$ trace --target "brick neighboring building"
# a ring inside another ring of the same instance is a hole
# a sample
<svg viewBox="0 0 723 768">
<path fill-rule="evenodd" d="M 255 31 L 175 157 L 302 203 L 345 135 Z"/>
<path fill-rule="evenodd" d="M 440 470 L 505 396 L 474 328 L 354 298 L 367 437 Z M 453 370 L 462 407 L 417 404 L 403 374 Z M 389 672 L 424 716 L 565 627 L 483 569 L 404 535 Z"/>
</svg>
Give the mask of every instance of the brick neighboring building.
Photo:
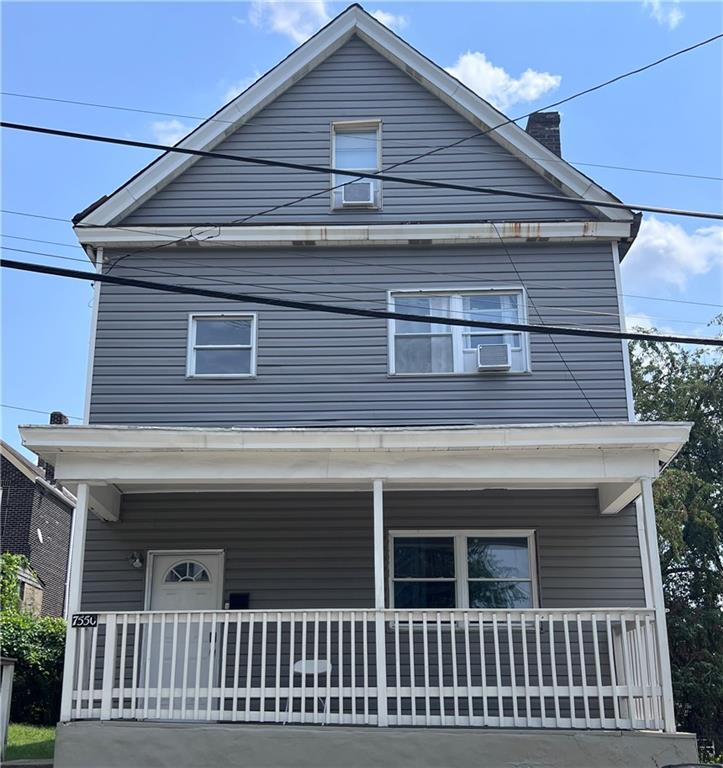
<svg viewBox="0 0 723 768">
<path fill-rule="evenodd" d="M 4 441 L 0 441 L 0 478 L 2 489 L 0 505 L 0 543 L 2 551 L 26 555 L 41 584 L 31 578 L 23 579 L 24 605 L 47 616 L 64 616 L 65 592 L 72 518 L 76 498 L 54 480 L 54 468 L 49 465 L 36 466 Z M 55 411 L 51 418 L 51 423 L 64 423 L 65 417 Z"/>
</svg>

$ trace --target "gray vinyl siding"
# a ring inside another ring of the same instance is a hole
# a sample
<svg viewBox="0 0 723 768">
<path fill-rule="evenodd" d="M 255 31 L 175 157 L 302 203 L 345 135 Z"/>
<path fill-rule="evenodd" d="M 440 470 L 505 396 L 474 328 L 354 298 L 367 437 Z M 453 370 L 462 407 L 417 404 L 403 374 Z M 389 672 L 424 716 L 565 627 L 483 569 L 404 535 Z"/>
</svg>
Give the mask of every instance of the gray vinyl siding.
<svg viewBox="0 0 723 768">
<path fill-rule="evenodd" d="M 330 131 L 333 120 L 381 119 L 383 138 L 382 168 L 388 168 L 434 148 L 474 136 L 458 146 L 389 171 L 401 176 L 546 194 L 560 194 L 560 190 L 522 163 L 488 136 L 475 136 L 480 130 L 359 39 L 355 37 L 214 148 L 220 152 L 326 166 L 330 165 Z M 203 157 L 124 219 L 126 225 L 178 224 L 237 221 L 308 194 L 322 193 L 317 197 L 258 216 L 249 223 L 318 222 L 330 224 L 510 220 L 572 220 L 593 218 L 580 206 L 573 203 L 540 201 L 389 183 L 383 184 L 383 210 L 330 211 L 329 176 L 280 168 L 269 168 Z"/>
<path fill-rule="evenodd" d="M 532 370 L 527 374 L 395 377 L 388 374 L 387 322 L 382 319 L 343 316 L 152 291 L 104 283 L 101 290 L 91 400 L 91 423 L 201 426 L 422 425 L 548 422 L 627 419 L 622 347 L 620 341 L 576 337 L 533 334 L 530 341 Z M 126 256 L 113 267 L 113 275 L 357 307 L 385 309 L 388 289 L 465 288 L 524 284 L 528 291 L 528 317 L 535 323 L 619 328 L 612 249 L 608 243 L 559 245 L 541 243 L 502 248 L 462 246 L 366 248 L 198 249 L 176 253 L 167 251 Z M 257 377 L 249 379 L 188 379 L 185 374 L 189 312 L 258 311 Z M 108 263 L 125 254 L 107 252 Z"/>
<path fill-rule="evenodd" d="M 153 549 L 223 549 L 225 553 L 224 597 L 230 592 L 249 592 L 251 609 L 374 607 L 372 501 L 371 493 L 209 493 L 137 494 L 123 496 L 120 523 L 108 523 L 91 516 L 88 523 L 82 603 L 83 611 L 136 610 L 144 608 L 144 570 L 128 566 L 128 553 Z M 535 529 L 540 599 L 542 608 L 605 607 L 637 607 L 645 604 L 634 506 L 612 517 L 598 514 L 596 491 L 531 491 L 387 492 L 384 498 L 385 529 Z"/>
</svg>

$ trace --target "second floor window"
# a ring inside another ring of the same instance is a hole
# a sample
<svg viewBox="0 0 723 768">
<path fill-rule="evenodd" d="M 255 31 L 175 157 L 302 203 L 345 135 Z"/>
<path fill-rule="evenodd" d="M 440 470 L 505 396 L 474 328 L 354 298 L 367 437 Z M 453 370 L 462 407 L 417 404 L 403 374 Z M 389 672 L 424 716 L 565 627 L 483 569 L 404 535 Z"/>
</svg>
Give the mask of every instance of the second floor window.
<svg viewBox="0 0 723 768">
<path fill-rule="evenodd" d="M 235 314 L 191 315 L 189 325 L 187 375 L 191 377 L 224 377 L 231 378 L 255 376 L 256 316 L 252 314 Z"/>
<path fill-rule="evenodd" d="M 476 327 L 452 326 L 439 323 L 403 320 L 390 320 L 390 372 L 399 375 L 422 374 L 458 374 L 484 372 L 523 372 L 529 369 L 526 332 L 504 332 Z M 392 292 L 390 299 L 390 310 L 400 313 L 508 323 L 524 323 L 526 318 L 523 289 L 494 288 L 465 291 L 408 291 Z"/>
<path fill-rule="evenodd" d="M 339 122 L 332 125 L 332 167 L 347 170 L 374 173 L 380 170 L 381 162 L 381 124 L 377 122 Z M 355 178 L 351 172 L 349 176 L 336 174 L 332 178 L 332 204 L 332 208 L 379 208 L 381 203 L 381 184 L 378 180 L 361 178 Z"/>
</svg>

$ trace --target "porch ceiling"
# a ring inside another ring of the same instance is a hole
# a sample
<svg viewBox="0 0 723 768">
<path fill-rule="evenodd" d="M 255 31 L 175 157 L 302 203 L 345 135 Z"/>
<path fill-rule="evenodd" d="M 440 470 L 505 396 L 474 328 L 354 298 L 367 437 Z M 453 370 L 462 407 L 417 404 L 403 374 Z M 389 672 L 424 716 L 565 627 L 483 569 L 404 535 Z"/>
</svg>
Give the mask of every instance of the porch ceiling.
<svg viewBox="0 0 723 768">
<path fill-rule="evenodd" d="M 20 430 L 24 445 L 56 466 L 56 477 L 65 484 L 88 483 L 97 502 L 96 513 L 106 517 L 108 509 L 117 508 L 117 492 L 232 489 L 247 490 L 371 489 L 372 480 L 383 480 L 386 488 L 531 488 L 598 487 L 602 514 L 616 513 L 638 496 L 640 477 L 654 478 L 687 440 L 690 423 L 638 423 L 622 422 L 537 425 L 385 428 L 212 428 L 70 425 L 23 426 Z"/>
</svg>

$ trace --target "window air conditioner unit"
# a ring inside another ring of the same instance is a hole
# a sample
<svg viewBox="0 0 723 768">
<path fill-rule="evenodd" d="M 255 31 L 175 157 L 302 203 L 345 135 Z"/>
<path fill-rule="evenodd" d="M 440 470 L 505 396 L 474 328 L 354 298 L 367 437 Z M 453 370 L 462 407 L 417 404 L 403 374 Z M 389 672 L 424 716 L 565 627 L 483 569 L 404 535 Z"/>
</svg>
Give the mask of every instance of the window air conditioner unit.
<svg viewBox="0 0 723 768">
<path fill-rule="evenodd" d="M 345 206 L 364 205 L 372 205 L 374 202 L 374 184 L 373 180 L 363 179 L 344 185 L 341 189 L 342 204 Z"/>
<path fill-rule="evenodd" d="M 509 344 L 485 344 L 477 346 L 477 367 L 479 371 L 504 371 L 511 369 L 511 353 Z"/>
</svg>

